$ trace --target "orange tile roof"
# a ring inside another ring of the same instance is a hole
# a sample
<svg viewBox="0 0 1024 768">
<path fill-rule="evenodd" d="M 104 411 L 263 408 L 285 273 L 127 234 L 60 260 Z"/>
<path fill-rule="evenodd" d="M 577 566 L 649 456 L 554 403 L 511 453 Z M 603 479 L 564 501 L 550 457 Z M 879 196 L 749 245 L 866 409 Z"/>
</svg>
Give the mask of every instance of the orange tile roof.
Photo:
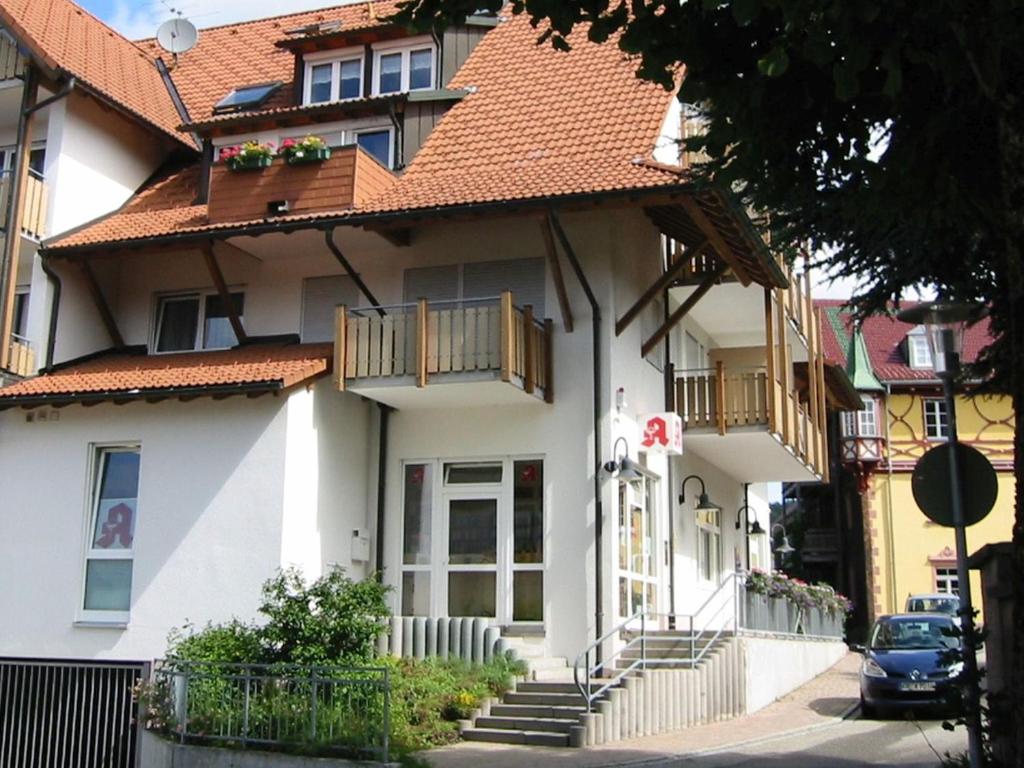
<svg viewBox="0 0 1024 768">
<path fill-rule="evenodd" d="M 156 66 L 154 57 L 69 0 L 0 0 L 0 22 L 51 69 L 64 71 L 131 113 L 143 119 L 177 140 L 193 146 L 188 136 L 175 130 L 181 121 L 170 95 Z"/>
<path fill-rule="evenodd" d="M 574 48 L 568 54 L 536 43 L 536 33 L 525 16 L 505 20 L 483 38 L 449 87 L 470 91 L 441 120 L 405 172 L 390 189 L 352 209 L 323 210 L 313 214 L 275 217 L 277 223 L 340 218 L 357 214 L 389 214 L 438 207 L 534 200 L 540 198 L 655 189 L 683 184 L 686 180 L 675 170 L 649 161 L 674 94 L 635 78 L 636 62 L 625 57 L 612 40 L 605 44 L 590 43 L 581 29 L 570 38 Z M 202 31 L 200 46 L 183 56 L 175 77 L 194 118 L 237 84 L 285 77 L 281 56 L 292 56 L 270 44 L 286 28 L 334 17 L 334 13 L 367 13 L 365 4 Z M 147 201 L 135 200 L 119 212 L 69 236 L 47 244 L 47 249 L 79 248 L 172 235 L 212 232 L 266 221 L 210 224 L 205 207 L 167 201 L 155 194 Z M 235 67 L 213 87 L 199 74 L 226 56 Z M 267 54 L 252 41 L 261 33 L 267 37 Z M 383 17 L 388 3 L 374 3 L 378 17 Z M 207 82 L 204 91 L 195 90 L 200 82 Z"/>
<path fill-rule="evenodd" d="M 384 18 L 397 11 L 398 0 L 378 0 L 280 16 L 200 30 L 198 42 L 193 49 L 180 56 L 172 77 L 193 122 L 212 117 L 213 106 L 234 88 L 243 85 L 280 81 L 284 84 L 263 106 L 269 108 L 294 105 L 294 53 L 274 45 L 285 36 L 285 30 L 319 22 L 340 20 L 345 31 L 370 28 L 384 24 Z M 153 39 L 138 42 L 140 46 L 156 56 L 161 50 Z"/>
<path fill-rule="evenodd" d="M 176 391 L 211 389 L 222 392 L 235 387 L 248 389 L 252 385 L 264 385 L 265 390 L 284 389 L 326 373 L 330 368 L 333 351 L 331 344 L 292 344 L 277 343 L 248 345 L 228 350 L 153 355 L 113 352 L 71 363 L 54 371 L 0 389 L 0 408 L 51 401 L 62 402 L 78 400 L 133 399 Z"/>
</svg>

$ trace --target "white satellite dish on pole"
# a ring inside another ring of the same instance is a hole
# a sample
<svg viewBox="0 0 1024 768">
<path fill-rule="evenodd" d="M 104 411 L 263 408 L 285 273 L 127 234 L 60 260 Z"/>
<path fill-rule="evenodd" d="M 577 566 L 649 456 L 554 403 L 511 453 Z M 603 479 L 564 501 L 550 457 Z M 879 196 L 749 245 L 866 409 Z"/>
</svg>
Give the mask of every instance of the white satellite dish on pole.
<svg viewBox="0 0 1024 768">
<path fill-rule="evenodd" d="M 198 33 L 196 27 L 186 19 L 178 17 L 170 19 L 161 24 L 157 31 L 156 36 L 157 41 L 161 47 L 170 53 L 176 58 L 179 54 L 186 52 L 195 46 L 198 40 Z"/>
</svg>

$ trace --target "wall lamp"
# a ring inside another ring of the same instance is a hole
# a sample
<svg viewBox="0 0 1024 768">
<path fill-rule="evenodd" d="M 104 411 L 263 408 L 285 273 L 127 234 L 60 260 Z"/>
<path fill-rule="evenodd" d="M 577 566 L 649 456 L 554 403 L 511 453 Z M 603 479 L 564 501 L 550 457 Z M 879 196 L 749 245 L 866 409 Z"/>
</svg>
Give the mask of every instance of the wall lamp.
<svg viewBox="0 0 1024 768">
<path fill-rule="evenodd" d="M 720 511 L 721 507 L 710 500 L 706 491 L 706 487 L 702 478 L 695 474 L 691 474 L 683 479 L 679 497 L 679 504 L 685 503 L 685 490 L 687 482 L 691 480 L 697 480 L 700 484 L 700 493 L 695 508 L 696 511 Z"/>
<path fill-rule="evenodd" d="M 756 536 L 765 535 L 767 532 L 761 525 L 759 520 L 755 519 L 753 523 L 749 523 L 749 516 L 751 511 L 756 512 L 756 510 L 748 504 L 744 504 L 737 511 L 735 526 L 737 530 L 741 530 L 741 516 L 746 526 L 747 534 Z"/>
<path fill-rule="evenodd" d="M 643 478 L 645 474 L 642 467 L 636 462 L 629 458 L 629 452 L 628 443 L 625 437 L 620 436 L 613 444 L 613 453 L 614 459 L 604 463 L 602 468 L 608 477 L 620 479 L 620 481 L 635 482 Z M 625 449 L 621 455 L 618 451 L 618 446 L 621 441 Z"/>
<path fill-rule="evenodd" d="M 771 531 L 772 536 L 774 540 L 776 528 L 781 529 L 782 533 L 782 540 L 778 547 L 773 550 L 776 554 L 780 555 L 780 558 L 784 558 L 794 552 L 796 550 L 790 545 L 786 531 L 785 526 L 780 523 L 777 523 L 772 526 Z"/>
</svg>

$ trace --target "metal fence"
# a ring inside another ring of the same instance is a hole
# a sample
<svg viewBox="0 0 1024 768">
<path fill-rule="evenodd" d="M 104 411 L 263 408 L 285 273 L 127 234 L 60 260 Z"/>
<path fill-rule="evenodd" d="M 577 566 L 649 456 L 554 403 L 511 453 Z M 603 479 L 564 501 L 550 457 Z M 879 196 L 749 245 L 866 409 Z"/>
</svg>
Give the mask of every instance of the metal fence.
<svg viewBox="0 0 1024 768">
<path fill-rule="evenodd" d="M 324 667 L 296 665 L 231 664 L 169 660 L 157 663 L 151 686 L 144 697 L 148 724 L 183 741 L 262 746 L 276 749 L 296 747 L 308 753 L 389 760 L 390 680 L 388 668 Z"/>
<path fill-rule="evenodd" d="M 785 598 L 772 598 L 747 590 L 744 586 L 741 590 L 741 613 L 739 620 L 741 628 L 752 631 L 791 634 L 834 639 L 842 639 L 844 632 L 844 615 L 836 613 L 832 613 L 815 606 L 801 606 Z"/>
<path fill-rule="evenodd" d="M 145 672 L 141 663 L 74 662 L 59 660 L 0 659 L 0 768 L 131 768 L 135 765 L 136 745 L 136 709 L 132 691 Z"/>
</svg>

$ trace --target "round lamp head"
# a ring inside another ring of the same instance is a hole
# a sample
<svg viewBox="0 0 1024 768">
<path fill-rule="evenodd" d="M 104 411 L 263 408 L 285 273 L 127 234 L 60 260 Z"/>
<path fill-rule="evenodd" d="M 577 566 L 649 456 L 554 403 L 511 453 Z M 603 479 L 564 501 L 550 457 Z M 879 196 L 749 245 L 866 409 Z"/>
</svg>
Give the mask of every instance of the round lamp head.
<svg viewBox="0 0 1024 768">
<path fill-rule="evenodd" d="M 749 535 L 756 536 L 764 535 L 768 532 L 763 528 L 758 520 L 755 520 L 751 525 L 748 531 Z"/>
<path fill-rule="evenodd" d="M 781 544 L 773 550 L 778 554 L 784 557 L 794 552 L 795 550 L 790 544 L 788 540 L 788 536 L 783 535 Z"/>
<path fill-rule="evenodd" d="M 644 476 L 642 469 L 637 463 L 628 457 L 623 457 L 618 464 L 618 471 L 617 476 L 620 481 L 633 482 L 641 480 Z"/>
<path fill-rule="evenodd" d="M 721 507 L 710 500 L 707 493 L 703 492 L 699 496 L 695 509 L 697 511 L 720 511 Z"/>
</svg>

